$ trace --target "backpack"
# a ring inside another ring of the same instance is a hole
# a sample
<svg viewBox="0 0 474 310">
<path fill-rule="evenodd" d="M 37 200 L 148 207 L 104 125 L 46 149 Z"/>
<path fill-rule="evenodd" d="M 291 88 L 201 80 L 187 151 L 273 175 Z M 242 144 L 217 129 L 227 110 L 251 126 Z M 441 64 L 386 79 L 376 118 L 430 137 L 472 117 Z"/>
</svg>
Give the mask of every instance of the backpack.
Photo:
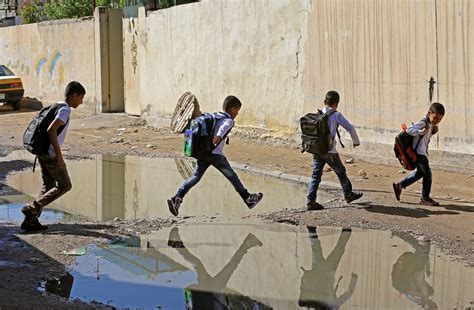
<svg viewBox="0 0 474 310">
<path fill-rule="evenodd" d="M 47 154 L 51 143 L 48 135 L 47 130 L 50 125 L 54 120 L 56 116 L 59 109 L 65 105 L 57 103 L 55 104 L 44 108 L 32 119 L 24 133 L 23 138 L 23 147 L 31 153 L 37 155 Z M 59 126 L 57 131 L 57 135 L 59 135 L 65 127 L 66 124 Z"/>
<path fill-rule="evenodd" d="M 219 113 L 205 113 L 200 116 L 192 120 L 191 119 L 190 128 L 185 130 L 184 135 L 184 145 L 183 152 L 185 156 L 192 157 L 198 159 L 210 154 L 217 146 L 214 145 L 212 141 L 214 128 L 218 120 L 228 117 L 226 115 Z M 230 131 L 230 130 L 221 138 L 224 140 Z"/>
<path fill-rule="evenodd" d="M 336 111 L 332 109 L 325 113 L 318 109 L 317 113 L 309 113 L 300 118 L 300 124 L 302 135 L 301 134 L 302 146 L 302 152 L 306 152 L 318 155 L 326 155 L 333 146 L 333 139 L 332 139 L 328 123 L 328 116 L 336 112 Z"/>
<path fill-rule="evenodd" d="M 421 140 L 421 136 L 418 140 L 414 148 L 413 145 L 415 137 L 406 132 L 406 126 L 404 123 L 402 126 L 402 130 L 395 138 L 394 149 L 395 155 L 399 161 L 402 167 L 410 171 L 416 169 L 417 155 L 416 151 L 419 144 Z M 421 119 L 423 120 L 427 125 L 427 121 L 425 119 Z"/>
</svg>

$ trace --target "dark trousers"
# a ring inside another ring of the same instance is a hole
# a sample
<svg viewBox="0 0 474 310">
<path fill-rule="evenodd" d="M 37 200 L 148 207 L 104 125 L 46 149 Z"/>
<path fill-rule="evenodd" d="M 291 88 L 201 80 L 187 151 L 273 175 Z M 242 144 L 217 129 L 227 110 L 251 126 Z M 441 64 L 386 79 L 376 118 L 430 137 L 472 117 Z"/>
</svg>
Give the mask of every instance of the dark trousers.
<svg viewBox="0 0 474 310">
<path fill-rule="evenodd" d="M 411 185 L 423 177 L 422 186 L 422 197 L 425 198 L 431 197 L 430 196 L 432 181 L 432 175 L 427 156 L 421 155 L 417 155 L 417 161 L 416 165 L 417 167 L 415 171 L 413 172 L 400 182 L 401 186 L 405 188 Z"/>
<path fill-rule="evenodd" d="M 212 165 L 218 170 L 229 180 L 244 201 L 249 196 L 249 192 L 245 188 L 236 174 L 230 165 L 225 156 L 217 154 L 212 154 L 202 159 L 198 160 L 195 170 L 192 176 L 187 179 L 184 183 L 178 190 L 176 196 L 183 198 L 191 188 L 195 186 L 200 180 L 204 174 L 207 169 Z"/>
<path fill-rule="evenodd" d="M 340 158 L 338 153 L 329 153 L 324 155 L 314 155 L 313 158 L 312 169 L 312 173 L 311 180 L 309 184 L 308 189 L 307 201 L 312 202 L 316 201 L 317 193 L 318 188 L 321 181 L 321 178 L 325 164 L 328 164 L 336 174 L 339 179 L 345 197 L 348 197 L 352 192 L 352 185 L 346 174 L 346 170 Z"/>
</svg>

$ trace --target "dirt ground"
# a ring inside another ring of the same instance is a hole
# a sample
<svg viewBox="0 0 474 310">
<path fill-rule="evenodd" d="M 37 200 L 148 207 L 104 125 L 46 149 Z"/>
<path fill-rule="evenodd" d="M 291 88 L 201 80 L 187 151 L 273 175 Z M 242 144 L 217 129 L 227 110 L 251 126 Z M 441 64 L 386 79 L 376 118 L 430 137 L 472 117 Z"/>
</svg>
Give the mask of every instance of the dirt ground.
<svg viewBox="0 0 474 310">
<path fill-rule="evenodd" d="M 440 207 L 418 206 L 421 184 L 416 184 L 403 192 L 401 204 L 394 199 L 391 183 L 406 176 L 394 160 L 394 166 L 375 165 L 355 158 L 355 162 L 345 164 L 354 188 L 365 192 L 360 203 L 344 207 L 337 179 L 334 173 L 328 171 L 323 175 L 324 189 L 334 194 L 334 199 L 325 205 L 329 208 L 323 211 L 287 210 L 269 214 L 259 215 L 264 221 L 286 223 L 294 225 L 327 225 L 385 229 L 408 232 L 418 237 L 428 239 L 446 253 L 461 260 L 467 265 L 474 266 L 474 176 L 470 175 L 434 170 L 432 196 L 442 202 Z M 89 304 L 78 301 L 67 301 L 57 296 L 45 295 L 37 289 L 39 283 L 43 280 L 64 275 L 66 266 L 72 262 L 72 257 L 60 255 L 58 249 L 67 249 L 91 243 L 113 240 L 128 233 L 143 233 L 163 227 L 182 223 L 186 219 L 178 218 L 146 219 L 136 221 L 114 221 L 95 223 L 84 221 L 51 225 L 46 232 L 35 234 L 23 234 L 16 225 L 0 223 L 0 309 L 20 308 L 45 309 L 57 308 L 80 309 L 106 307 L 98 304 Z M 150 157 L 159 156 L 181 156 L 182 136 L 171 133 L 168 128 L 151 128 L 142 119 L 121 114 L 109 114 L 89 116 L 81 114 L 79 110 L 73 112 L 73 118 L 63 149 L 69 158 L 86 157 L 92 154 L 126 154 Z M 230 161 L 246 165 L 251 169 L 284 172 L 289 175 L 310 177 L 311 167 L 311 157 L 307 154 L 301 154 L 297 146 L 283 139 L 273 139 L 256 131 L 245 133 L 237 129 L 226 149 L 226 154 Z M 5 108 L 0 114 L 0 149 L 20 149 L 22 135 L 27 124 L 37 111 L 10 111 Z M 0 182 L 5 175 L 25 168 L 24 163 L 0 163 Z M 342 155 L 344 161 L 350 158 Z"/>
</svg>

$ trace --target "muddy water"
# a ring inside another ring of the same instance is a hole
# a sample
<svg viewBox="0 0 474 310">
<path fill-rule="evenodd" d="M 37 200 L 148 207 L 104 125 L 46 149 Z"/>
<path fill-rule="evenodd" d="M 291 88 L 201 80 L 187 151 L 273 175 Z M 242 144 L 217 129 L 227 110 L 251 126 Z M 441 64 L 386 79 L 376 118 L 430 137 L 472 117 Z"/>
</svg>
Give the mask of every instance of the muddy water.
<svg viewBox="0 0 474 310">
<path fill-rule="evenodd" d="M 130 156 L 100 156 L 92 160 L 68 161 L 68 169 L 73 185 L 72 191 L 54 203 L 51 207 L 73 214 L 82 215 L 94 220 L 105 220 L 117 218 L 128 219 L 166 217 L 170 216 L 166 200 L 175 194 L 186 178 L 192 174 L 195 162 L 184 158 L 146 158 Z M 185 216 L 200 215 L 242 216 L 279 210 L 285 208 L 302 208 L 305 202 L 306 186 L 266 176 L 252 174 L 236 170 L 243 183 L 250 192 L 264 192 L 264 199 L 254 210 L 249 211 L 230 183 L 215 168 L 209 168 L 199 184 L 190 191 L 183 202 L 180 214 Z M 32 195 L 38 192 L 41 186 L 41 176 L 38 168 L 34 174 L 31 170 L 15 174 L 7 179 L 7 184 L 20 191 Z M 323 202 L 331 198 L 321 190 L 318 198 Z"/>
<path fill-rule="evenodd" d="M 387 232 L 321 227 L 302 227 L 277 224 L 267 225 L 221 223 L 217 224 L 196 223 L 157 231 L 149 235 L 131 238 L 118 243 L 89 247 L 87 255 L 77 258 L 75 266 L 58 287 L 58 278 L 45 287 L 49 292 L 66 293 L 67 297 L 101 301 L 119 307 L 182 309 L 189 305 L 196 309 L 293 309 L 317 307 L 324 309 L 416 309 L 420 307 L 446 309 L 468 309 L 473 303 L 474 271 L 439 255 L 438 250 L 427 243 L 421 243 L 412 237 Z"/>
</svg>

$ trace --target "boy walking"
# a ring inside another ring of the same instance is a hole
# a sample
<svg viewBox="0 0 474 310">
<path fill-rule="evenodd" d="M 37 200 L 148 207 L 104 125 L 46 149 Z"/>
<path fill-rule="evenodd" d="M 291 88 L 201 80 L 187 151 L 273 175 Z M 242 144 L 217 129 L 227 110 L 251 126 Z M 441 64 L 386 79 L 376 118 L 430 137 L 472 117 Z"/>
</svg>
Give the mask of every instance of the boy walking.
<svg viewBox="0 0 474 310">
<path fill-rule="evenodd" d="M 413 142 L 413 149 L 416 150 L 417 155 L 416 170 L 398 183 L 393 183 L 393 189 L 397 200 L 400 201 L 401 192 L 405 188 L 411 185 L 423 177 L 422 186 L 422 193 L 419 205 L 439 206 L 439 202 L 433 200 L 430 196 L 432 181 L 432 175 L 428 158 L 428 145 L 432 136 L 438 132 L 438 126 L 445 114 L 445 107 L 440 103 L 435 102 L 431 104 L 427 114 L 424 118 L 417 123 L 407 128 L 406 132 L 414 137 Z"/>
<path fill-rule="evenodd" d="M 351 123 L 339 112 L 337 110 L 340 98 L 338 92 L 334 91 L 328 91 L 324 100 L 324 107 L 321 111 L 329 116 L 327 119 L 330 132 L 330 138 L 332 142 L 332 147 L 327 154 L 322 155 L 316 154 L 313 155 L 312 172 L 311 180 L 308 187 L 307 202 L 306 206 L 307 210 L 321 210 L 325 208 L 322 205 L 316 202 L 318 188 L 321 181 L 324 165 L 328 164 L 336 174 L 341 184 L 344 196 L 347 203 L 354 201 L 362 197 L 363 193 L 361 192 L 353 192 L 351 183 L 347 176 L 345 168 L 336 149 L 335 135 L 336 135 L 339 124 L 350 133 L 354 147 L 359 146 L 360 142 L 355 129 Z"/>
<path fill-rule="evenodd" d="M 82 102 L 86 92 L 83 86 L 78 81 L 72 81 L 67 86 L 65 90 L 65 101 L 58 102 L 59 107 L 56 115 L 54 119 L 47 129 L 50 144 L 48 152 L 37 156 L 41 169 L 43 184 L 39 197 L 22 208 L 22 213 L 26 216 L 21 226 L 21 230 L 31 231 L 35 231 L 47 229 L 47 226 L 41 224 L 38 219 L 44 207 L 52 202 L 70 190 L 72 186 L 61 150 L 61 146 L 64 142 L 68 127 L 71 108 L 76 109 Z"/>
<path fill-rule="evenodd" d="M 234 120 L 237 116 L 241 108 L 242 104 L 238 98 L 234 96 L 228 96 L 223 103 L 223 112 L 216 113 L 216 123 L 213 130 L 212 141 L 215 147 L 212 152 L 203 156 L 197 160 L 197 164 L 193 175 L 187 179 L 184 183 L 178 190 L 175 196 L 167 200 L 169 209 L 172 214 L 177 216 L 183 199 L 189 190 L 198 183 L 208 168 L 212 165 L 217 169 L 229 180 L 241 197 L 249 209 L 253 208 L 260 202 L 263 197 L 263 193 L 250 194 L 241 182 L 237 175 L 232 168 L 224 155 L 223 150 L 225 143 L 224 139 L 231 130 L 234 125 Z"/>
</svg>

